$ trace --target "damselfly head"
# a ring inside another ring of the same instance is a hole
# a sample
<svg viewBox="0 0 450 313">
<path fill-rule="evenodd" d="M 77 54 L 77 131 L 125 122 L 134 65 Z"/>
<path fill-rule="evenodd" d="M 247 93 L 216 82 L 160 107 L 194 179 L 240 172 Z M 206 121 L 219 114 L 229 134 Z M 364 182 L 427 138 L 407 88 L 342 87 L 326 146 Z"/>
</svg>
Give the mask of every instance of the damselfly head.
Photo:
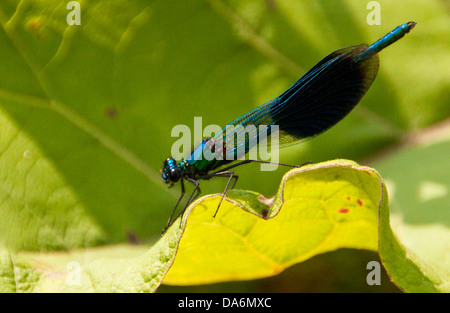
<svg viewBox="0 0 450 313">
<path fill-rule="evenodd" d="M 182 175 L 181 170 L 177 165 L 177 162 L 172 158 L 167 158 L 164 163 L 164 165 L 161 172 L 161 176 L 164 182 L 167 183 L 173 183 L 179 181 Z"/>
</svg>

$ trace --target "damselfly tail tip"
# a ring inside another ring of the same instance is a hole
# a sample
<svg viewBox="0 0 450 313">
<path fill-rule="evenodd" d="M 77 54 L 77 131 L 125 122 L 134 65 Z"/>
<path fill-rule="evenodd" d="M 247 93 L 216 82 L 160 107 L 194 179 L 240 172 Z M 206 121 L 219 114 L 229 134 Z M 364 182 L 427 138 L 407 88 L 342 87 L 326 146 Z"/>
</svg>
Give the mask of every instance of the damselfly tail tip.
<svg viewBox="0 0 450 313">
<path fill-rule="evenodd" d="M 417 23 L 413 21 L 408 22 L 407 24 L 409 31 L 413 29 Z"/>
</svg>

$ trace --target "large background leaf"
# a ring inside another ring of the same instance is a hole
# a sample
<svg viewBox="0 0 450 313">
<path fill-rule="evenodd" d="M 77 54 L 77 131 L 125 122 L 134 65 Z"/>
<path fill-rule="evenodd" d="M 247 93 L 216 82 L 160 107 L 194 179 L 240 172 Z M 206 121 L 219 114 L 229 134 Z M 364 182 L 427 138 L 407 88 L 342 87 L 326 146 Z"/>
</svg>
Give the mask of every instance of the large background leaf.
<svg viewBox="0 0 450 313">
<path fill-rule="evenodd" d="M 408 269 L 408 262 L 412 261 L 425 274 L 433 281 L 434 288 L 449 292 L 450 288 L 450 266 L 445 260 L 450 259 L 450 213 L 449 209 L 450 199 L 450 178 L 447 171 L 442 168 L 448 165 L 448 156 L 450 152 L 450 140 L 437 141 L 427 138 L 427 142 L 421 142 L 417 146 L 394 153 L 390 158 L 377 162 L 381 171 L 386 173 L 392 208 L 391 223 L 395 234 L 405 247 L 406 255 L 395 255 L 391 245 L 382 245 L 386 243 L 383 237 L 386 233 L 386 225 L 388 221 L 381 222 L 385 232 L 381 237 L 380 247 L 386 267 L 396 282 L 406 290 L 423 291 L 431 289 L 431 284 L 426 284 L 420 279 L 415 280 L 415 285 L 412 284 L 411 276 L 418 275 L 416 271 Z"/>
<path fill-rule="evenodd" d="M 193 126 L 193 116 L 202 116 L 204 124 L 225 124 L 254 107 L 276 96 L 325 55 L 340 47 L 374 41 L 401 23 L 414 19 L 418 24 L 411 34 L 380 54 L 381 64 L 378 78 L 359 106 L 340 124 L 314 140 L 281 152 L 282 161 L 296 164 L 339 157 L 357 159 L 371 156 L 415 131 L 449 118 L 450 62 L 448 34 L 450 29 L 448 6 L 445 1 L 381 1 L 381 26 L 366 25 L 367 4 L 353 1 L 192 1 L 188 3 L 164 1 L 82 1 L 82 26 L 67 26 L 67 1 L 30 1 L 4 0 L 0 5 L 0 175 L 0 236 L 3 244 L 12 249 L 39 250 L 67 249 L 127 240 L 136 236 L 142 241 L 154 241 L 161 231 L 176 200 L 177 190 L 168 190 L 159 177 L 160 161 L 169 155 L 173 140 L 169 132 L 176 123 Z M 268 195 L 274 194 L 283 170 L 272 173 L 258 173 L 255 166 L 239 169 L 239 188 L 255 190 Z M 224 182 L 214 181 L 201 185 L 205 193 L 221 191 Z"/>
</svg>

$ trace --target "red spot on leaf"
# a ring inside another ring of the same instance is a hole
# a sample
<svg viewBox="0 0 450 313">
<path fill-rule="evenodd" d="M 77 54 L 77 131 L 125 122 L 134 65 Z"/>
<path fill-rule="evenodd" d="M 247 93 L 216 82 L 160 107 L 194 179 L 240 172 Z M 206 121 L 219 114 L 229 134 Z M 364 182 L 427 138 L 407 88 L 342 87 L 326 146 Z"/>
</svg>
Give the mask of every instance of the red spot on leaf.
<svg viewBox="0 0 450 313">
<path fill-rule="evenodd" d="M 349 211 L 349 209 L 347 208 L 342 208 L 338 210 L 338 213 L 348 213 Z"/>
</svg>

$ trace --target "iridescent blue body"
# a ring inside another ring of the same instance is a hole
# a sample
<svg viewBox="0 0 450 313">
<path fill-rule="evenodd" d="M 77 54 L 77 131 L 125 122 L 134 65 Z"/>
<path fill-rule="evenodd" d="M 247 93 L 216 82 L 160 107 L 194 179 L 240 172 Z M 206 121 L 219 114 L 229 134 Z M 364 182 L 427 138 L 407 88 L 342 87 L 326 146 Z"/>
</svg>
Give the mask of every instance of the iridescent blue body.
<svg viewBox="0 0 450 313">
<path fill-rule="evenodd" d="M 400 39 L 407 34 L 410 30 L 414 28 L 417 22 L 409 22 L 399 26 L 371 45 L 369 47 L 366 51 L 356 58 L 356 60 L 363 59 L 371 56 L 377 53 L 388 46 Z"/>
<path fill-rule="evenodd" d="M 368 90 L 377 75 L 379 65 L 378 52 L 400 39 L 415 26 L 416 22 L 409 22 L 399 26 L 376 42 L 369 46 L 365 44 L 343 48 L 335 51 L 324 58 L 305 74 L 286 91 L 276 98 L 254 109 L 235 120 L 227 125 L 253 125 L 257 127 L 264 125 L 266 133 L 271 134 L 271 127 L 276 124 L 279 128 L 279 135 L 280 147 L 295 144 L 311 138 L 325 131 L 343 119 L 357 104 Z M 240 141 L 235 139 L 232 149 L 227 149 L 226 144 L 213 151 L 213 158 L 202 158 L 205 147 L 219 141 L 226 142 L 226 126 L 222 131 L 214 137 L 203 140 L 201 144 L 195 148 L 190 157 L 177 163 L 173 158 L 168 158 L 164 163 L 162 171 L 162 177 L 165 183 L 175 183 L 181 180 L 182 194 L 169 220 L 168 226 L 172 225 L 174 213 L 184 194 L 183 180 L 192 183 L 195 187 L 181 214 L 200 192 L 198 180 L 207 179 L 214 177 L 229 177 L 228 183 L 222 196 L 222 200 L 230 182 L 233 177 L 236 183 L 237 177 L 231 169 L 239 165 L 251 162 L 264 162 L 255 160 L 247 160 L 222 168 L 226 165 L 239 159 L 253 147 L 250 143 L 249 138 Z M 258 140 L 253 142 L 259 142 L 259 133 L 257 133 Z M 245 149 L 237 149 L 243 145 Z"/>
</svg>

